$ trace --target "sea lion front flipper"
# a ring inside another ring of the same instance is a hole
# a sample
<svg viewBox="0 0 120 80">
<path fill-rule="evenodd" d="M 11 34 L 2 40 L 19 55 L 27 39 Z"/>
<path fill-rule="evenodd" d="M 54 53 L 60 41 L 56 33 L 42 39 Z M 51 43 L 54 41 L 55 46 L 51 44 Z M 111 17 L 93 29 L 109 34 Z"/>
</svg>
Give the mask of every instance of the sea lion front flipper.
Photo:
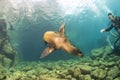
<svg viewBox="0 0 120 80">
<path fill-rule="evenodd" d="M 59 31 L 59 33 L 62 34 L 66 33 L 65 32 L 65 23 L 64 23 L 60 26 Z"/>
<path fill-rule="evenodd" d="M 54 47 L 47 47 L 42 53 L 40 57 L 41 58 L 43 58 L 53 52 L 55 49 Z"/>
</svg>

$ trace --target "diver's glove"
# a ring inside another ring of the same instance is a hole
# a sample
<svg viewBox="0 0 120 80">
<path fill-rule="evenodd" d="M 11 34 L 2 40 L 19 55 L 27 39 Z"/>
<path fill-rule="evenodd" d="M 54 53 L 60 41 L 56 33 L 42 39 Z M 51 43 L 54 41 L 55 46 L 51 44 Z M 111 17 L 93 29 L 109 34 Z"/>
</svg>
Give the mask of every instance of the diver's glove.
<svg viewBox="0 0 120 80">
<path fill-rule="evenodd" d="M 100 31 L 101 33 L 107 31 L 105 29 L 101 29 Z"/>
</svg>

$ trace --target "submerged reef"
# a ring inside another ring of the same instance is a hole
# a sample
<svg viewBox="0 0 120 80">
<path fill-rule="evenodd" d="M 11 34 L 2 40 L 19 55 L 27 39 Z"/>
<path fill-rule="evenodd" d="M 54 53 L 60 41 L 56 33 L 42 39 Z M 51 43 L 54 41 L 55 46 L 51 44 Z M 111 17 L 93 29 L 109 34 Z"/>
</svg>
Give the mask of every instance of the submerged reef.
<svg viewBox="0 0 120 80">
<path fill-rule="evenodd" d="M 0 66 L 6 67 L 7 68 L 11 67 L 14 63 L 15 59 L 15 50 L 13 48 L 11 42 L 10 44 L 10 39 L 7 33 L 7 27 L 6 23 L 4 19 L 0 19 Z"/>
<path fill-rule="evenodd" d="M 91 54 L 91 56 L 86 56 L 82 58 L 76 59 L 67 60 L 51 61 L 47 61 L 27 62 L 20 62 L 15 65 L 8 70 L 5 70 L 1 71 L 3 75 L 0 75 L 0 79 L 9 80 L 120 80 L 120 56 L 117 56 L 113 54 L 108 54 L 110 55 L 106 55 L 106 57 L 101 56 L 103 55 L 97 56 L 95 57 L 97 58 L 93 58 Z M 97 50 L 98 54 L 100 52 L 101 54 L 107 52 L 109 53 L 108 48 L 109 50 L 109 46 L 106 46 L 106 47 L 95 49 L 92 52 L 96 52 Z M 92 53 L 94 54 L 96 53 Z"/>
</svg>

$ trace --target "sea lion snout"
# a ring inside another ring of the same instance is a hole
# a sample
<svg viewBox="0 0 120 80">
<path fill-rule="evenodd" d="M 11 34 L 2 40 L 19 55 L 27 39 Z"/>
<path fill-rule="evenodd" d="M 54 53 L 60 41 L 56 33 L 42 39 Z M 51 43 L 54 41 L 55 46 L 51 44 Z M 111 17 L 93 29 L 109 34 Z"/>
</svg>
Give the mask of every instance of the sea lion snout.
<svg viewBox="0 0 120 80">
<path fill-rule="evenodd" d="M 79 53 L 78 52 L 78 57 L 83 57 L 84 55 L 85 54 Z"/>
<path fill-rule="evenodd" d="M 72 54 L 79 57 L 83 57 L 84 55 L 79 49 L 75 48 L 72 53 L 74 53 Z"/>
</svg>

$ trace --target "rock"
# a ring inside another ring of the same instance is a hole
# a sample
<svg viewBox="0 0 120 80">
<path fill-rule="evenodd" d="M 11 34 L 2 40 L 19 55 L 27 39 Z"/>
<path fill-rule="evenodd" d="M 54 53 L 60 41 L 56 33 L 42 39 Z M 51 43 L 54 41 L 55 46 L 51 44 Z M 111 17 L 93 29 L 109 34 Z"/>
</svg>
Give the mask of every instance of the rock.
<svg viewBox="0 0 120 80">
<path fill-rule="evenodd" d="M 94 64 L 90 66 L 99 66 L 101 64 L 97 61 L 99 60 L 94 60 L 92 64 Z"/>
<path fill-rule="evenodd" d="M 81 74 L 81 72 L 79 68 L 75 68 L 72 76 L 76 78 L 80 76 L 79 75 Z"/>
<path fill-rule="evenodd" d="M 73 75 L 74 73 L 74 67 L 72 67 L 68 69 L 68 74 Z"/>
<path fill-rule="evenodd" d="M 107 57 L 107 61 L 111 62 L 115 60 L 114 56 L 115 57 L 114 55 L 110 55 Z"/>
<path fill-rule="evenodd" d="M 60 66 L 56 64 L 55 66 L 54 64 L 54 69 L 59 70 L 62 68 Z"/>
<path fill-rule="evenodd" d="M 78 79 L 76 80 L 84 80 L 84 75 L 79 75 Z"/>
<path fill-rule="evenodd" d="M 120 77 L 116 78 L 113 80 L 120 80 Z"/>
<path fill-rule="evenodd" d="M 108 67 L 112 67 L 116 65 L 117 64 L 113 61 L 111 62 L 106 63 L 107 68 Z"/>
<path fill-rule="evenodd" d="M 110 76 L 108 76 L 107 75 L 106 80 L 112 80 L 114 79 Z"/>
<path fill-rule="evenodd" d="M 120 70 L 120 63 L 118 66 Z"/>
<path fill-rule="evenodd" d="M 6 19 L 0 19 L 0 37 L 7 38 L 7 26 L 5 20 Z"/>
<path fill-rule="evenodd" d="M 3 66 L 4 64 L 4 58 L 5 56 L 0 54 L 0 65 Z"/>
<path fill-rule="evenodd" d="M 43 67 L 49 70 L 53 70 L 54 68 L 54 66 L 50 63 L 48 63 L 43 66 Z"/>
<path fill-rule="evenodd" d="M 69 69 L 68 70 L 68 74 L 71 75 L 71 76 L 76 78 L 80 76 L 79 75 L 81 74 L 80 68 L 76 67 L 75 68 L 73 67 Z"/>
<path fill-rule="evenodd" d="M 92 80 L 91 76 L 89 75 L 85 75 L 84 78 L 84 80 Z"/>
<path fill-rule="evenodd" d="M 6 80 L 7 75 L 5 74 L 7 74 L 7 70 L 2 66 L 0 64 L 0 80 Z"/>
<path fill-rule="evenodd" d="M 61 79 L 49 77 L 48 75 L 40 75 L 38 80 L 67 80 L 65 79 Z"/>
<path fill-rule="evenodd" d="M 33 75 L 26 75 L 25 77 L 21 77 L 20 80 L 39 80 L 39 78 L 37 76 Z"/>
<path fill-rule="evenodd" d="M 42 74 L 46 74 L 50 71 L 47 69 L 41 69 L 40 72 Z"/>
<path fill-rule="evenodd" d="M 82 74 L 90 74 L 92 69 L 92 67 L 87 65 L 80 65 L 80 69 Z"/>
<path fill-rule="evenodd" d="M 13 74 L 6 78 L 8 79 L 5 80 L 21 80 L 21 78 L 26 77 L 26 76 L 25 72 L 15 71 Z"/>
<path fill-rule="evenodd" d="M 120 61 L 120 56 L 115 56 L 114 54 L 114 59 L 112 60 L 116 61 Z"/>
<path fill-rule="evenodd" d="M 92 63 L 93 60 L 92 60 L 90 56 L 86 56 L 81 59 L 80 60 L 77 64 L 79 64 L 83 63 L 87 65 L 91 65 L 89 64 Z"/>
<path fill-rule="evenodd" d="M 12 49 L 11 45 L 7 39 L 4 43 L 3 50 L 4 52 L 10 54 L 8 53 L 13 53 L 13 47 Z"/>
<path fill-rule="evenodd" d="M 68 80 L 71 80 L 72 78 L 72 76 L 71 75 L 67 75 L 65 78 Z"/>
<path fill-rule="evenodd" d="M 1 49 L 4 41 L 4 37 L 3 39 L 0 35 L 0 47 Z"/>
<path fill-rule="evenodd" d="M 26 72 L 32 70 L 32 66 L 25 66 L 25 67 L 20 70 Z"/>
<path fill-rule="evenodd" d="M 101 65 L 107 66 L 106 65 L 107 63 L 103 60 L 99 60 L 98 64 L 99 63 Z"/>
<path fill-rule="evenodd" d="M 113 79 L 119 75 L 120 71 L 118 67 L 116 66 L 115 66 L 111 68 L 108 72 L 107 76 L 111 77 Z"/>
<path fill-rule="evenodd" d="M 70 74 L 69 74 L 68 70 L 64 70 L 58 74 L 58 77 L 61 78 L 66 78 L 67 75 L 72 75 Z"/>
<path fill-rule="evenodd" d="M 72 78 L 71 80 L 78 80 L 76 78 Z"/>
<path fill-rule="evenodd" d="M 6 80 L 6 75 L 4 74 L 0 74 L 0 80 Z"/>
<path fill-rule="evenodd" d="M 106 54 L 110 54 L 112 50 L 110 46 L 105 46 L 104 48 L 104 52 L 107 53 L 103 55 L 106 56 Z"/>
<path fill-rule="evenodd" d="M 119 59 L 116 63 L 119 65 L 120 64 L 120 60 Z"/>
<path fill-rule="evenodd" d="M 79 75 L 79 79 L 78 77 L 77 80 L 92 80 L 91 76 L 89 75 Z"/>
<path fill-rule="evenodd" d="M 56 75 L 55 71 L 49 71 L 48 74 L 50 77 L 55 77 Z"/>
<path fill-rule="evenodd" d="M 10 39 L 7 33 L 7 26 L 6 23 L 4 19 L 0 19 L 0 55 L 4 55 L 4 58 L 2 59 L 3 61 L 2 61 L 2 64 L 3 66 L 6 67 L 6 66 L 4 66 L 4 65 L 6 65 L 6 63 L 7 63 L 7 68 L 8 66 L 11 67 L 14 64 L 14 61 L 15 61 L 15 52 L 10 42 Z M 6 62 L 6 58 L 8 60 L 7 58 L 11 59 L 8 62 Z M 4 60 L 5 59 L 5 61 Z M 3 64 L 5 64 L 3 65 Z M 11 60 L 11 61 L 10 61 Z M 4 62 L 5 62 L 5 63 Z M 8 63 L 9 62 L 9 63 Z M 8 65 L 9 64 L 9 65 Z"/>
<path fill-rule="evenodd" d="M 3 66 L 7 68 L 10 68 L 8 67 L 13 66 L 11 65 L 12 61 L 11 59 L 5 57 L 3 62 Z"/>
<path fill-rule="evenodd" d="M 98 58 L 99 57 L 104 59 L 105 58 L 109 55 L 107 54 L 110 54 L 112 50 L 111 49 L 109 46 L 104 46 L 106 47 L 96 48 L 98 49 L 93 49 L 91 52 L 91 58 L 94 59 Z"/>
<path fill-rule="evenodd" d="M 104 49 L 103 48 L 99 48 L 97 49 L 93 49 L 91 52 L 91 58 L 93 59 L 97 57 L 101 57 L 103 55 L 104 51 Z"/>
<path fill-rule="evenodd" d="M 100 79 L 101 80 L 105 78 L 107 74 L 107 71 L 102 69 L 97 69 L 95 70 L 91 73 L 91 76 L 96 79 Z"/>
</svg>

